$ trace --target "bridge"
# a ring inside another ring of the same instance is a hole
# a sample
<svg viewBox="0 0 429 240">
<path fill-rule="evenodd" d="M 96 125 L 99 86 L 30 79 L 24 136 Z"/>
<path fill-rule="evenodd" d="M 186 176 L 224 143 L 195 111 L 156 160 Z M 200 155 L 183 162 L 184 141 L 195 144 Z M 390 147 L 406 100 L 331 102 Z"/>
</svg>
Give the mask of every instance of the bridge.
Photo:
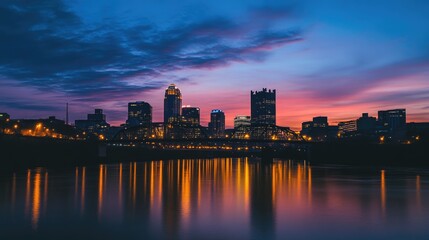
<svg viewBox="0 0 429 240">
<path fill-rule="evenodd" d="M 123 155 L 137 153 L 133 155 L 154 155 L 161 154 L 175 157 L 180 156 L 220 156 L 224 155 L 231 156 L 235 155 L 237 156 L 252 155 L 265 157 L 276 156 L 306 156 L 310 143 L 302 141 L 280 140 L 237 139 L 213 138 L 205 139 L 157 139 L 135 140 L 113 140 L 105 142 L 107 148 L 113 151 L 121 152 L 120 156 Z"/>
<path fill-rule="evenodd" d="M 123 140 L 145 140 L 160 139 L 167 140 L 176 139 L 199 140 L 201 141 L 213 138 L 213 135 L 210 134 L 207 127 L 203 127 L 200 125 L 178 124 L 172 123 L 167 124 L 159 123 L 155 123 L 151 124 L 125 128 L 119 131 L 112 139 L 116 141 Z M 227 130 L 223 136 L 217 138 L 216 140 L 228 139 L 229 141 L 239 139 L 248 141 L 249 140 L 281 140 L 290 142 L 305 141 L 300 135 L 293 131 L 288 127 L 283 127 L 275 125 L 260 125 L 256 126 L 241 126 L 236 129 Z"/>
</svg>

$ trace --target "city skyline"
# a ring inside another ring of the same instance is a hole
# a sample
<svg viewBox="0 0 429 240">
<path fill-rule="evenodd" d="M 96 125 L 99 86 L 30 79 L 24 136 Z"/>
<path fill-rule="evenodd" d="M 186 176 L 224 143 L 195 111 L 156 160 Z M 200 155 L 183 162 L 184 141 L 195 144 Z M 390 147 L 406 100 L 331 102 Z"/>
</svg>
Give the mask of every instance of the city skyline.
<svg viewBox="0 0 429 240">
<path fill-rule="evenodd" d="M 103 108 L 110 124 L 119 125 L 127 119 L 127 103 L 144 100 L 153 106 L 153 122 L 163 122 L 163 94 L 167 84 L 176 83 L 182 91 L 184 105 L 200 107 L 201 125 L 208 125 L 211 109 L 222 109 L 225 114 L 227 128 L 233 128 L 233 118 L 238 115 L 250 115 L 249 91 L 268 87 L 277 90 L 277 125 L 300 129 L 302 122 L 309 121 L 315 116 L 328 116 L 331 124 L 358 118 L 363 112 L 375 117 L 379 109 L 406 108 L 408 122 L 429 122 L 429 71 L 428 32 L 423 23 L 429 21 L 429 3 L 425 1 L 392 1 L 388 3 L 364 1 L 349 3 L 334 1 L 325 6 L 316 1 L 271 3 L 252 1 L 244 3 L 229 3 L 187 1 L 182 3 L 126 2 L 107 1 L 102 3 L 46 1 L 41 3 L 6 2 L 0 4 L 1 20 L 0 94 L 0 111 L 9 113 L 14 118 L 44 118 L 52 114 L 65 120 L 65 103 L 69 103 L 70 112 L 69 121 L 81 119 L 96 108 Z"/>
<path fill-rule="evenodd" d="M 164 115 L 164 121 L 158 122 L 152 120 L 152 105 L 144 101 L 128 102 L 128 118 L 115 127 L 132 127 L 142 125 L 148 126 L 153 123 L 169 124 L 176 123 L 184 123 L 194 125 L 204 126 L 200 121 L 201 117 L 200 111 L 200 107 L 196 106 L 186 105 L 181 104 L 182 100 L 182 95 L 180 90 L 175 84 L 171 84 L 165 89 L 164 102 L 164 112 L 167 111 L 168 113 Z M 233 129 L 237 128 L 237 121 L 250 126 L 252 122 L 253 126 L 264 125 L 274 125 L 281 126 L 276 124 L 276 89 L 270 89 L 264 88 L 258 91 L 250 90 L 250 96 L 251 102 L 250 111 L 252 116 L 244 115 L 235 115 L 233 119 Z M 406 120 L 406 109 L 394 108 L 396 109 L 381 109 L 377 110 L 378 118 L 368 113 L 361 113 L 361 117 L 372 118 L 376 121 L 385 121 L 384 118 L 387 118 L 388 113 L 393 112 L 393 115 L 397 115 L 401 117 L 402 125 L 409 123 L 420 123 Z M 79 122 L 93 121 L 97 117 L 97 121 L 101 121 L 110 126 L 107 120 L 106 114 L 103 114 L 103 109 L 95 109 L 95 114 L 87 113 L 88 119 L 86 120 L 77 119 L 75 125 Z M 334 123 L 328 121 L 329 116 L 318 115 L 312 117 L 315 122 L 325 122 L 324 127 L 344 124 L 346 122 L 355 122 L 359 120 L 358 118 L 348 119 Z M 222 131 L 228 128 L 225 119 L 225 114 L 223 110 L 219 109 L 212 109 L 210 112 L 210 121 L 204 127 L 212 128 L 211 124 L 213 121 L 213 114 L 222 113 Z M 307 128 L 312 121 L 303 121 L 300 127 L 302 129 Z M 66 119 L 69 114 L 68 110 L 69 104 L 66 102 Z M 49 116 L 51 118 L 55 119 L 57 116 Z M 3 113 L 7 114 L 7 118 L 11 118 L 9 114 Z M 169 117 L 171 115 L 175 116 L 173 118 Z M 65 119 L 64 123 L 68 124 Z M 245 122 L 247 118 L 248 123 Z"/>
<path fill-rule="evenodd" d="M 429 144 L 429 6 L 429 0 L 180 0 L 108 0 L 98 1 L 76 0 L 0 1 L 0 186 L 0 239 L 188 239 L 429 239 L 429 163 L 427 159 Z"/>
</svg>

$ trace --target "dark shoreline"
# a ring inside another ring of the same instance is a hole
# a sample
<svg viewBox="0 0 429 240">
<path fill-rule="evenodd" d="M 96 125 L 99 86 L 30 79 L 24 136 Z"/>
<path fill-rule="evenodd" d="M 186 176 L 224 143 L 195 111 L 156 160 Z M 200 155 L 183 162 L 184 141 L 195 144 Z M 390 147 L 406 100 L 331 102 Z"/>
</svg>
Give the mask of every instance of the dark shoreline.
<svg viewBox="0 0 429 240">
<path fill-rule="evenodd" d="M 296 160 L 306 160 L 313 165 L 322 164 L 335 164 L 359 166 L 392 167 L 396 166 L 413 167 L 429 167 L 429 144 L 425 143 L 411 144 L 375 144 L 351 142 L 336 142 L 314 143 L 308 144 L 305 149 L 288 148 L 284 149 L 267 149 L 260 152 L 210 150 L 169 150 L 149 149 L 142 147 L 123 147 L 106 146 L 104 142 L 92 141 L 76 141 L 56 139 L 13 136 L 1 136 L 0 141 L 1 164 L 12 167 L 62 166 L 71 166 L 140 161 L 194 158 L 237 157 L 257 157 L 268 163 L 274 158 L 282 158 Z"/>
</svg>

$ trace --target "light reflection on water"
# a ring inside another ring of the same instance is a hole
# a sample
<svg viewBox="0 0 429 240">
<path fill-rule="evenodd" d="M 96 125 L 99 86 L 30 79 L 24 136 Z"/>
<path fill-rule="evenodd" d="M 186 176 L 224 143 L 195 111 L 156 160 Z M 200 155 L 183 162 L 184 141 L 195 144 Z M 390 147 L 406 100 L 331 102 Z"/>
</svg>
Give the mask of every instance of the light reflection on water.
<svg viewBox="0 0 429 240">
<path fill-rule="evenodd" d="M 118 238 L 125 235 L 129 238 L 233 239 L 334 238 L 411 238 L 428 238 L 429 231 L 426 226 L 429 216 L 428 171 L 413 172 L 394 169 L 355 169 L 343 167 L 314 167 L 305 162 L 280 161 L 262 164 L 259 160 L 243 158 L 219 158 L 215 159 L 197 159 L 123 163 L 60 169 L 39 168 L 12 172 L 2 173 L 0 177 L 0 237 L 43 237 Z"/>
</svg>

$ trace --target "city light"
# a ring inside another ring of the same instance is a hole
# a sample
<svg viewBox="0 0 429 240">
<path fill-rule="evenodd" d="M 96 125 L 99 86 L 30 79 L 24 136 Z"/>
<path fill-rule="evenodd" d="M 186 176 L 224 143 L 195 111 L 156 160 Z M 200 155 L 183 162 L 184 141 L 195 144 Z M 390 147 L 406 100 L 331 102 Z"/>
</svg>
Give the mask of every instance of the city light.
<svg viewBox="0 0 429 240">
<path fill-rule="evenodd" d="M 164 122 L 153 123 L 152 118 L 152 107 L 149 103 L 142 101 L 128 103 L 128 120 L 120 127 L 113 127 L 106 121 L 106 116 L 101 108 L 88 115 L 86 120 L 75 120 L 75 126 L 66 125 L 70 128 L 66 134 L 62 134 L 65 129 L 64 121 L 59 121 L 54 118 L 33 120 L 29 122 L 25 119 L 15 120 L 7 127 L 2 128 L 3 134 L 20 134 L 26 136 L 40 137 L 65 138 L 72 140 L 81 140 L 95 138 L 99 140 L 130 140 L 137 141 L 151 139 L 228 139 L 286 141 L 295 141 L 322 142 L 336 140 L 349 140 L 362 138 L 374 143 L 399 143 L 403 144 L 414 143 L 420 140 L 420 136 L 415 135 L 405 136 L 405 131 L 407 127 L 405 109 L 395 109 L 378 111 L 378 119 L 364 112 L 358 119 L 339 122 L 337 125 L 330 125 L 327 116 L 315 116 L 312 121 L 303 122 L 301 131 L 292 130 L 275 124 L 276 116 L 274 111 L 276 103 L 276 91 L 265 88 L 260 91 L 251 91 L 251 116 L 241 115 L 235 115 L 233 129 L 225 129 L 225 112 L 220 109 L 211 109 L 210 114 L 210 121 L 207 126 L 200 125 L 200 108 L 182 104 L 182 94 L 176 85 L 172 84 L 165 90 L 164 107 Z M 415 133 L 424 132 L 426 124 Z M 56 120 L 58 124 L 49 125 Z M 14 132 L 10 129 L 17 129 L 21 130 Z M 119 130 L 109 131 L 113 128 L 117 128 Z M 56 128 L 61 129 L 54 134 Z M 81 134 L 82 139 L 76 136 Z M 382 131 L 383 136 L 379 136 Z"/>
</svg>

